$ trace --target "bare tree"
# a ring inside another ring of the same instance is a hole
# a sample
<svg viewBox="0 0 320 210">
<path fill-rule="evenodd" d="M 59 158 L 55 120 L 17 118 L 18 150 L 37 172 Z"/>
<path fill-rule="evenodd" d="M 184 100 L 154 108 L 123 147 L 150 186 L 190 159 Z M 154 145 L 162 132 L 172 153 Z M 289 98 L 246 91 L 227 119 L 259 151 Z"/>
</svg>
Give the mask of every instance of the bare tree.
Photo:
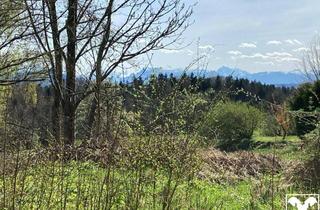
<svg viewBox="0 0 320 210">
<path fill-rule="evenodd" d="M 14 30 L 15 35 L 3 42 L 0 49 L 6 49 L 5 45 L 13 45 L 18 47 L 27 42 L 29 49 L 33 49 L 32 53 L 17 60 L 12 60 L 9 64 L 2 66 L 0 70 L 20 66 L 25 63 L 32 61 L 48 71 L 55 95 L 54 99 L 52 117 L 54 135 L 56 140 L 60 140 L 60 110 L 63 114 L 63 128 L 64 144 L 73 145 L 75 138 L 75 113 L 80 102 L 90 94 L 95 94 L 93 107 L 99 107 L 100 87 L 104 80 L 121 65 L 126 65 L 130 60 L 154 50 L 162 49 L 176 42 L 188 25 L 188 20 L 192 13 L 192 6 L 187 6 L 180 0 L 121 0 L 117 1 L 111 0 L 106 1 L 96 0 L 24 0 L 22 12 L 19 13 L 20 26 Z M 86 82 L 81 87 L 77 82 L 77 77 L 85 78 Z"/>
<path fill-rule="evenodd" d="M 21 24 L 26 25 L 25 20 L 21 15 L 23 12 L 23 4 L 21 1 L 13 0 L 2 0 L 0 6 L 0 85 L 10 85 L 15 84 L 20 82 L 31 81 L 38 81 L 43 80 L 45 76 L 43 71 L 37 67 L 36 63 L 31 60 L 27 60 L 30 56 L 34 55 L 34 51 L 31 49 L 25 48 L 27 49 L 22 50 L 22 46 L 27 43 L 22 40 L 25 33 L 20 26 Z M 20 40 L 20 45 L 18 46 L 13 44 L 14 42 Z M 14 63 L 19 63 L 22 65 L 14 65 Z"/>
<path fill-rule="evenodd" d="M 314 38 L 314 39 L 311 43 L 309 49 L 307 49 L 303 56 L 302 63 L 303 69 L 305 73 L 308 78 L 309 79 L 313 81 L 314 80 L 319 81 L 320 79 L 320 37 L 318 36 Z"/>
</svg>

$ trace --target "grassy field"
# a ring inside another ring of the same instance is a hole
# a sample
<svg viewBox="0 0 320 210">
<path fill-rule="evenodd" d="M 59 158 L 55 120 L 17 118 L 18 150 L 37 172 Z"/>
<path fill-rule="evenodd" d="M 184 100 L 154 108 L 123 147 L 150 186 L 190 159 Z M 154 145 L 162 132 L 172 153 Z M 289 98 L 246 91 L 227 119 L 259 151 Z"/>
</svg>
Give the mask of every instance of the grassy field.
<svg viewBox="0 0 320 210">
<path fill-rule="evenodd" d="M 163 209 L 164 203 L 163 199 L 167 189 L 166 186 L 167 180 L 166 176 L 159 174 L 155 177 L 155 183 L 145 172 L 140 185 L 135 172 L 112 170 L 106 182 L 107 171 L 93 163 L 87 163 L 73 163 L 63 167 L 56 165 L 35 168 L 10 179 L 6 180 L 6 187 L 12 189 L 13 180 L 17 182 L 15 191 L 10 193 L 11 197 L 7 197 L 7 201 L 17 209 L 129 209 Z M 195 178 L 191 181 L 177 182 L 173 181 L 172 184 L 175 191 L 170 205 L 172 209 L 271 209 L 273 205 L 276 209 L 282 209 L 284 204 L 283 199 L 284 192 L 274 186 L 274 193 L 271 189 L 270 178 L 266 177 L 259 181 L 255 180 L 244 180 L 234 184 L 222 183 L 214 183 L 201 180 Z M 3 182 L 1 182 L 0 187 L 3 188 Z M 2 194 L 0 199 L 4 199 Z M 112 190 L 108 190 L 109 186 Z"/>
<path fill-rule="evenodd" d="M 298 143 L 302 140 L 297 136 L 293 136 L 295 135 L 289 136 L 288 136 L 283 140 L 281 136 L 263 136 L 258 134 L 254 134 L 253 139 L 255 140 L 253 141 L 268 142 L 281 142 L 285 141 L 284 142 Z"/>
<path fill-rule="evenodd" d="M 231 210 L 252 209 L 256 210 L 284 209 L 285 203 L 285 194 L 299 192 L 299 189 L 287 183 L 283 172 L 278 173 L 273 176 L 266 174 L 259 177 L 252 177 L 242 178 L 234 182 L 223 181 L 219 182 L 211 181 L 195 176 L 183 179 L 178 174 L 171 174 L 167 171 L 155 171 L 147 169 L 131 170 L 111 167 L 102 167 L 97 163 L 85 161 L 81 162 L 74 162 L 69 163 L 55 162 L 50 164 L 38 165 L 6 176 L 0 180 L 0 202 L 0 206 L 11 206 L 6 209 L 147 209 L 216 209 Z M 273 144 L 275 137 L 255 136 L 255 141 L 264 143 L 261 148 L 255 148 L 252 152 L 256 154 L 274 154 L 282 161 L 286 162 L 300 160 L 304 154 L 299 148 L 300 143 L 297 137 L 291 136 L 284 142 Z"/>
<path fill-rule="evenodd" d="M 287 161 L 299 161 L 304 160 L 305 156 L 303 153 L 304 153 L 302 146 L 302 140 L 300 139 L 296 136 L 287 136 L 284 141 L 281 136 L 277 136 L 273 137 L 269 136 L 266 136 L 254 135 L 253 139 L 258 145 L 254 149 L 253 151 L 260 154 L 274 154 L 279 158 L 282 160 Z"/>
</svg>

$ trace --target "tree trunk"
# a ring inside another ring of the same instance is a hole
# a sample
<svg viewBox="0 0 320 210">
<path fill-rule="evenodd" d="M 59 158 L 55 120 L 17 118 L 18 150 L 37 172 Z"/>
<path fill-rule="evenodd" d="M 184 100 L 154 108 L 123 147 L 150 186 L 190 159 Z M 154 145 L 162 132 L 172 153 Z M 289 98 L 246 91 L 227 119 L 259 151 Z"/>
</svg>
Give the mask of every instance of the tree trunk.
<svg viewBox="0 0 320 210">
<path fill-rule="evenodd" d="M 55 89 L 54 91 L 54 99 L 52 107 L 52 129 L 54 138 L 57 143 L 61 142 L 60 141 L 61 132 L 61 128 L 60 109 L 60 97 L 57 93 Z"/>
<path fill-rule="evenodd" d="M 65 145 L 73 145 L 75 140 L 75 111 L 73 105 L 70 103 L 66 103 L 64 106 L 64 141 Z"/>
<path fill-rule="evenodd" d="M 285 140 L 287 136 L 287 131 L 283 126 L 282 128 L 282 140 Z"/>
<path fill-rule="evenodd" d="M 107 22 L 105 30 L 105 33 L 102 39 L 102 41 L 99 47 L 96 64 L 95 68 L 96 78 L 96 83 L 95 94 L 88 117 L 88 131 L 89 137 L 91 137 L 93 125 L 94 121 L 96 121 L 97 127 L 97 140 L 99 140 L 99 136 L 101 135 L 101 95 L 102 75 L 102 64 L 104 51 L 107 45 L 110 35 L 112 8 L 113 8 L 114 0 L 110 0 L 107 9 L 107 13 L 108 15 Z M 95 119 L 95 113 L 97 110 L 97 119 Z"/>
<path fill-rule="evenodd" d="M 62 50 L 60 44 L 60 37 L 58 27 L 58 23 L 56 9 L 55 0 L 49 0 L 48 3 L 49 12 L 51 28 L 52 30 L 53 44 L 55 52 L 54 51 L 55 57 L 55 65 L 53 69 L 53 77 L 54 99 L 52 107 L 52 127 L 53 135 L 56 141 L 56 142 L 60 142 L 61 132 L 61 121 L 60 117 L 61 107 L 61 99 L 62 77 Z"/>
<path fill-rule="evenodd" d="M 73 145 L 75 138 L 75 88 L 76 66 L 76 37 L 77 29 L 76 31 L 77 25 L 77 0 L 69 0 L 68 5 L 69 9 L 67 21 L 67 32 L 68 42 L 67 49 L 66 72 L 66 87 L 64 101 L 63 105 L 64 107 L 64 141 L 66 145 Z"/>
<path fill-rule="evenodd" d="M 93 127 L 95 119 L 95 114 L 97 107 L 98 102 L 96 98 L 94 97 L 91 104 L 89 114 L 88 112 L 86 123 L 87 121 L 87 127 L 85 133 L 86 131 L 86 138 L 89 139 L 91 138 Z"/>
<path fill-rule="evenodd" d="M 97 107 L 96 105 L 97 113 L 97 117 L 96 121 L 97 129 L 96 133 L 97 135 L 97 141 L 99 141 L 99 138 L 101 134 L 101 103 L 100 99 L 101 93 L 101 66 L 98 69 L 97 67 L 96 78 L 96 85 L 97 85 L 96 89 L 97 89 L 95 93 L 95 97 L 94 97 L 96 101 Z M 100 65 L 102 64 L 98 64 Z"/>
</svg>

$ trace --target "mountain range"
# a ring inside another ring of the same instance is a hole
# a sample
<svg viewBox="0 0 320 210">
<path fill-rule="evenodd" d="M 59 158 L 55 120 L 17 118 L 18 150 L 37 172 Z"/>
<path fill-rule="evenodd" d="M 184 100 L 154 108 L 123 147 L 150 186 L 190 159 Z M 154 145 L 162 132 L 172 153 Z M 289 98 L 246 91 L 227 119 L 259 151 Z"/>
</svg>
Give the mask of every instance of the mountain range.
<svg viewBox="0 0 320 210">
<path fill-rule="evenodd" d="M 121 79 L 123 81 L 131 81 L 135 77 L 140 77 L 146 81 L 152 75 L 160 75 L 158 74 L 172 75 L 175 77 L 180 77 L 184 73 L 190 74 L 192 73 L 197 76 L 202 76 L 208 78 L 218 76 L 218 75 L 224 77 L 231 76 L 235 78 L 243 78 L 247 79 L 251 81 L 255 81 L 260 82 L 264 84 L 270 84 L 278 86 L 296 86 L 307 81 L 305 75 L 301 72 L 297 70 L 292 71 L 288 72 L 278 71 L 270 71 L 253 73 L 240 69 L 236 68 L 232 68 L 225 66 L 223 66 L 216 70 L 190 70 L 186 71 L 181 69 L 171 69 L 153 68 L 149 68 L 141 70 L 135 73 L 133 73 Z M 117 78 L 118 81 L 121 78 Z"/>
</svg>

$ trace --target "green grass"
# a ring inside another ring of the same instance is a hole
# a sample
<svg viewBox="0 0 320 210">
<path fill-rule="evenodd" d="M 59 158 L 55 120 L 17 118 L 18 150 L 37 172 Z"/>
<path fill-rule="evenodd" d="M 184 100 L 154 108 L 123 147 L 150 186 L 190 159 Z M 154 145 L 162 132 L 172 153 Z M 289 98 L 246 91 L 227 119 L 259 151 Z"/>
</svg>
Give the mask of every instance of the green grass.
<svg viewBox="0 0 320 210">
<path fill-rule="evenodd" d="M 254 152 L 261 154 L 276 154 L 277 157 L 283 160 L 288 160 L 286 161 L 295 160 L 303 160 L 305 157 L 303 149 L 301 149 L 301 143 L 302 143 L 301 139 L 297 136 L 287 136 L 284 141 L 281 136 L 262 136 L 257 133 L 255 133 L 253 137 L 254 142 L 261 144 L 259 145 L 255 148 L 254 147 Z"/>
<path fill-rule="evenodd" d="M 202 200 L 201 204 L 206 204 L 195 209 L 260 209 L 272 209 L 272 203 L 271 194 L 270 188 L 266 189 L 266 187 L 255 182 L 251 180 L 246 180 L 233 185 L 225 184 L 209 184 L 202 181 L 198 182 L 198 189 L 200 193 L 199 195 L 195 194 L 195 197 Z M 282 199 L 283 193 L 277 192 L 274 196 L 274 200 L 273 202 L 275 209 L 283 209 L 283 204 Z"/>
<path fill-rule="evenodd" d="M 295 145 L 290 144 L 283 147 L 268 148 L 260 148 L 254 149 L 254 152 L 261 154 L 273 154 L 273 153 L 279 158 L 282 160 L 291 161 L 300 161 L 304 159 L 305 158 L 304 151 L 303 151 L 298 147 Z"/>
<path fill-rule="evenodd" d="M 281 136 L 268 136 L 254 135 L 253 137 L 254 141 L 267 142 L 282 142 L 283 140 Z M 284 141 L 289 142 L 295 143 L 299 143 L 301 141 L 299 137 L 297 136 L 287 136 Z"/>
<path fill-rule="evenodd" d="M 215 183 L 193 177 L 181 178 L 178 173 L 174 175 L 169 185 L 169 176 L 167 171 L 155 171 L 148 169 L 132 170 L 110 167 L 105 169 L 93 162 L 74 162 L 68 163 L 54 162 L 47 162 L 46 164 L 30 167 L 24 171 L 19 171 L 16 177 L 12 174 L 5 177 L 5 184 L 0 177 L 0 209 L 124 209 L 163 209 L 165 195 L 172 195 L 170 209 L 214 209 L 231 210 L 249 209 L 260 210 L 279 209 L 284 209 L 285 193 L 294 193 L 292 189 L 281 188 L 282 174 L 276 176 L 271 183 L 271 176 L 262 177 L 258 180 L 246 179 L 233 183 Z M 256 148 L 252 152 L 263 154 L 275 154 L 283 160 L 300 160 L 303 156 L 302 152 L 299 147 L 299 138 L 290 135 L 287 140 L 268 147 Z M 274 142 L 275 138 L 255 135 L 253 140 L 266 144 Z M 4 184 L 6 189 L 6 208 L 4 206 Z M 278 137 L 276 142 L 282 138 Z"/>
<path fill-rule="evenodd" d="M 260 131 L 258 130 L 254 132 L 253 137 L 252 137 L 255 142 L 281 142 L 283 141 L 282 136 L 266 136 L 262 135 Z M 299 143 L 301 142 L 301 140 L 298 136 L 294 135 L 289 135 L 288 137 L 287 135 L 284 141 L 286 142 Z"/>
<path fill-rule="evenodd" d="M 12 209 L 13 202 L 17 209 L 99 209 L 107 208 L 114 209 L 133 209 L 137 207 L 140 209 L 163 209 L 163 196 L 166 191 L 166 184 L 169 178 L 164 174 L 157 174 L 155 184 L 150 177 L 150 172 L 146 171 L 143 174 L 140 185 L 135 172 L 131 171 L 111 170 L 110 176 L 107 183 L 105 179 L 107 172 L 106 170 L 91 162 L 79 163 L 74 162 L 63 167 L 55 164 L 49 166 L 37 167 L 18 174 L 15 192 L 12 193 L 14 177 L 7 177 L 6 183 L 7 209 Z M 227 210 L 231 209 L 235 210 L 239 209 L 271 209 L 272 203 L 270 187 L 270 179 L 268 178 L 259 182 L 250 180 L 246 180 L 233 184 L 223 184 L 213 183 L 194 178 L 190 181 L 172 181 L 172 187 L 176 182 L 178 186 L 175 190 L 171 205 L 171 209 L 223 209 Z M 274 203 L 275 209 L 283 209 L 283 193 L 279 191 L 274 194 Z M 0 194 L 0 207 L 4 196 Z M 0 189 L 3 189 L 3 182 L 0 180 Z"/>
</svg>

